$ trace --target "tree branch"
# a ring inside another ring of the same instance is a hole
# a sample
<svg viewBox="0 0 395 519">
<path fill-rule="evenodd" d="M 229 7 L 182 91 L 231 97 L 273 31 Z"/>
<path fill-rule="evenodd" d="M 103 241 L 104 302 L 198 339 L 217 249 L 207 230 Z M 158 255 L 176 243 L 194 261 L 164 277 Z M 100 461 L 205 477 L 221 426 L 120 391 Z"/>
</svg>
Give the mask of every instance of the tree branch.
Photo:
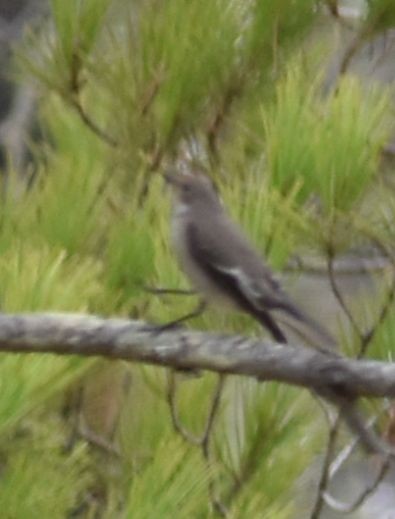
<svg viewBox="0 0 395 519">
<path fill-rule="evenodd" d="M 328 355 L 312 349 L 276 344 L 268 340 L 225 335 L 181 329 L 158 332 L 156 327 L 141 321 L 114 318 L 108 319 L 88 315 L 70 314 L 0 314 L 0 351 L 16 353 L 49 353 L 64 355 L 98 356 L 183 369 L 202 370 L 255 377 L 262 380 L 273 380 L 317 390 L 320 394 L 328 389 L 342 392 L 346 395 L 374 397 L 395 396 L 395 363 L 370 360 L 357 360 Z"/>
</svg>

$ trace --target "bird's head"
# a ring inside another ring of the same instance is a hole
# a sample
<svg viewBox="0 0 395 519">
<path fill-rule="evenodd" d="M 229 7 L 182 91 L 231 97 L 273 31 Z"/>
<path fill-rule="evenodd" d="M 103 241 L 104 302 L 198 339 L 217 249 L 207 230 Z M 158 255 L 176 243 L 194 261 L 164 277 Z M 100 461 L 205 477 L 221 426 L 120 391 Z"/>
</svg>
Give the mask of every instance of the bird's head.
<svg viewBox="0 0 395 519">
<path fill-rule="evenodd" d="M 213 183 L 208 177 L 201 174 L 164 173 L 164 177 L 166 181 L 172 188 L 178 201 L 185 206 L 198 206 L 209 209 L 220 205 L 218 195 Z"/>
</svg>

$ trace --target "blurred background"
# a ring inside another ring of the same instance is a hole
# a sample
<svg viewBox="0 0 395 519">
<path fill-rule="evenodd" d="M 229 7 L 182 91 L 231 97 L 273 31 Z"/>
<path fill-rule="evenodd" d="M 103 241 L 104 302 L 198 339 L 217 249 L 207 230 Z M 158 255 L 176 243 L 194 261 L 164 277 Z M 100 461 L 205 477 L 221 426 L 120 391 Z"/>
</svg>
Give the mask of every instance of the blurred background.
<svg viewBox="0 0 395 519">
<path fill-rule="evenodd" d="M 198 0 L 0 0 L 0 304 L 3 312 L 53 311 L 99 313 L 166 323 L 184 313 L 197 300 L 178 296 L 157 297 L 144 291 L 144 286 L 188 287 L 169 249 L 169 201 L 160 174 L 169 167 L 184 171 L 197 162 L 216 182 L 227 206 L 282 277 L 295 300 L 337 336 L 345 355 L 391 360 L 395 342 L 394 283 L 395 151 L 395 6 L 393 0 Z M 161 517 L 304 518 L 395 518 L 394 474 L 390 468 L 377 477 L 383 461 L 362 451 L 346 429 L 303 390 L 228 376 L 210 439 L 210 459 L 173 429 L 168 384 L 171 376 L 163 369 L 100 360 L 2 354 L 0 358 L 0 497 L 3 518 L 157 518 Z M 217 377 L 206 373 L 195 379 L 176 374 L 175 400 L 180 419 L 195 436 L 203 432 Z M 204 330 L 260 336 L 261 330 L 245 316 L 208 313 L 189 325 Z M 362 402 L 362 409 L 379 435 L 393 442 L 394 416 L 392 402 Z M 317 495 L 325 470 L 330 475 L 324 487 L 334 499 L 325 501 Z M 334 438 L 332 464 L 323 461 Z M 357 506 L 346 508 L 371 487 Z"/>
</svg>

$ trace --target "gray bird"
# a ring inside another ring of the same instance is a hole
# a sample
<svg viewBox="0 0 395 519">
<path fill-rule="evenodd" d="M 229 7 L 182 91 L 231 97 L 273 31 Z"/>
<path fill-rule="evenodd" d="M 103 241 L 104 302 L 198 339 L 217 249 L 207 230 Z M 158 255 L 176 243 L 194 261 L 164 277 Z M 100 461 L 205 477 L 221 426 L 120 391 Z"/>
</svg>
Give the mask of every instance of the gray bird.
<svg viewBox="0 0 395 519">
<path fill-rule="evenodd" d="M 210 179 L 200 174 L 174 174 L 166 173 L 164 177 L 174 190 L 174 201 L 172 223 L 172 235 L 174 247 L 181 267 L 191 281 L 193 286 L 203 297 L 203 304 L 194 312 L 176 321 L 178 322 L 201 313 L 206 302 L 213 302 L 219 305 L 230 305 L 250 315 L 260 322 L 262 326 L 268 330 L 276 341 L 286 344 L 287 338 L 277 322 L 282 322 L 281 313 L 285 319 L 286 324 L 309 342 L 319 348 L 333 347 L 336 343 L 329 332 L 299 309 L 289 298 L 255 249 L 239 228 L 230 218 L 226 212 Z"/>
</svg>

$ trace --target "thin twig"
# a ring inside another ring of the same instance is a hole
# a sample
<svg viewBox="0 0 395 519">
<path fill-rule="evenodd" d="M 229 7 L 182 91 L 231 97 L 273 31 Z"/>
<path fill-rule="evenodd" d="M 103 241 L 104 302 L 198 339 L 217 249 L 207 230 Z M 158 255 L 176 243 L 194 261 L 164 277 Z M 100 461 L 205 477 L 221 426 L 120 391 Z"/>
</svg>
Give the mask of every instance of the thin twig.
<svg viewBox="0 0 395 519">
<path fill-rule="evenodd" d="M 117 458 L 121 458 L 121 453 L 119 448 L 111 441 L 91 430 L 87 425 L 84 418 L 82 410 L 83 392 L 83 386 L 79 385 L 76 389 L 73 400 L 74 402 L 72 411 L 73 413 L 73 426 L 72 433 L 65 447 L 65 451 L 70 452 L 79 438 L 83 439 L 92 446 L 97 448 Z M 70 410 L 66 413 L 69 414 Z"/>
<path fill-rule="evenodd" d="M 346 462 L 351 456 L 360 442 L 360 438 L 357 436 L 355 436 L 350 443 L 343 448 L 338 454 L 335 459 L 331 462 L 329 470 L 329 480 L 331 481 L 339 471 L 340 469 Z"/>
<path fill-rule="evenodd" d="M 189 443 L 196 445 L 201 445 L 201 438 L 191 433 L 184 427 L 180 421 L 177 410 L 176 405 L 176 373 L 172 370 L 168 370 L 167 381 L 167 389 L 166 396 L 170 411 L 171 418 L 173 427 L 176 432 L 185 440 Z"/>
<path fill-rule="evenodd" d="M 378 453 L 384 456 L 386 462 L 394 458 L 395 453 L 391 446 L 375 434 L 371 427 L 373 424 L 366 425 L 361 415 L 356 406 L 356 402 L 352 400 L 334 396 L 333 401 L 337 406 L 339 410 L 336 418 L 329 430 L 329 435 L 320 480 L 318 486 L 316 498 L 310 518 L 311 519 L 318 519 L 322 510 L 324 504 L 329 500 L 335 501 L 328 492 L 327 487 L 334 475 L 334 471 L 339 468 L 334 469 L 334 462 L 331 462 L 334 454 L 336 440 L 338 435 L 340 425 L 343 420 L 356 435 L 359 441 L 369 452 Z M 372 494 L 384 477 L 389 467 L 385 465 L 381 469 L 375 482 L 367 487 L 353 504 L 348 506 L 360 506 L 367 497 Z M 330 496 L 326 500 L 325 496 Z"/>
<path fill-rule="evenodd" d="M 350 30 L 352 30 L 355 28 L 351 25 L 353 24 L 348 23 L 346 19 L 342 16 L 341 16 L 338 4 L 338 0 L 326 0 L 326 4 L 329 12 L 336 21 L 337 22 L 344 27 Z"/>
<path fill-rule="evenodd" d="M 150 182 L 154 173 L 158 170 L 160 166 L 163 159 L 165 147 L 159 147 L 152 144 L 152 150 L 146 154 L 147 158 L 147 163 L 145 169 L 145 173 L 141 187 L 139 191 L 136 196 L 138 204 L 138 207 L 142 207 L 145 200 L 148 194 Z"/>
<path fill-rule="evenodd" d="M 338 302 L 344 313 L 348 319 L 359 339 L 363 336 L 363 333 L 355 319 L 345 300 L 341 291 L 337 283 L 336 277 L 334 269 L 334 256 L 332 251 L 328 251 L 328 273 L 331 289 L 335 297 Z"/>
<path fill-rule="evenodd" d="M 345 75 L 350 65 L 352 60 L 356 54 L 364 45 L 369 34 L 369 31 L 365 30 L 361 30 L 352 40 L 344 52 L 343 57 L 340 64 L 339 71 L 339 76 Z"/>
<path fill-rule="evenodd" d="M 218 157 L 218 137 L 235 100 L 241 94 L 242 86 L 237 78 L 231 78 L 228 86 L 224 93 L 224 94 L 217 110 L 206 132 L 207 143 L 211 158 L 217 161 Z"/>
<path fill-rule="evenodd" d="M 232 476 L 233 481 L 228 490 L 226 496 L 226 502 L 229 506 L 233 502 L 241 491 L 249 482 L 256 472 L 257 466 L 257 460 L 259 459 L 262 445 L 266 442 L 266 436 L 263 422 L 260 422 L 257 427 L 254 433 L 254 438 L 249 442 L 247 451 L 242 457 L 239 469 L 238 471 L 233 471 Z"/>
<path fill-rule="evenodd" d="M 355 436 L 349 444 L 344 447 L 333 461 L 330 466 L 329 473 L 330 480 L 332 480 L 337 473 L 338 473 L 341 468 L 350 457 L 356 448 L 360 443 L 360 436 Z M 379 416 L 377 415 L 368 421 L 367 427 L 371 428 L 377 421 Z"/>
<path fill-rule="evenodd" d="M 65 418 L 70 416 L 71 418 L 72 428 L 71 433 L 66 442 L 64 449 L 67 453 L 71 452 L 74 447 L 79 435 L 80 418 L 82 411 L 83 390 L 83 386 L 80 382 L 71 392 L 69 397 L 67 399 L 67 403 L 62 412 Z"/>
<path fill-rule="evenodd" d="M 84 424 L 80 422 L 77 432 L 80 437 L 86 441 L 91 445 L 117 458 L 121 458 L 122 455 L 119 449 L 115 444 L 108 440 L 104 437 L 96 433 L 90 429 Z"/>
<path fill-rule="evenodd" d="M 343 449 L 338 455 L 335 460 L 331 461 L 334 453 L 336 437 L 337 437 L 341 423 L 344 418 L 344 412 L 348 412 L 348 407 L 342 410 L 340 409 L 334 421 L 331 422 L 325 407 L 325 413 L 329 426 L 329 435 L 326 453 L 323 464 L 320 481 L 318 487 L 316 499 L 310 519 L 319 518 L 324 502 L 332 508 L 339 510 L 339 506 L 343 506 L 345 511 L 347 511 L 346 506 L 334 499 L 329 493 L 327 489 L 329 483 L 344 464 L 349 458 L 356 447 L 361 442 L 361 438 L 367 436 L 365 430 L 356 435 L 352 442 Z M 350 512 L 353 511 L 361 505 L 367 497 L 373 493 L 384 476 L 387 470 L 379 473 L 377 480 L 374 485 L 369 485 L 351 505 L 346 505 L 350 508 Z M 362 424 L 363 429 L 371 429 L 378 419 L 379 415 L 369 421 L 367 425 Z M 374 439 L 374 446 L 376 446 L 378 440 L 372 432 Z M 360 432 L 361 427 L 361 420 L 358 426 Z M 386 459 L 390 459 L 390 454 L 387 454 Z M 369 446 L 373 442 L 369 439 Z"/>
<path fill-rule="evenodd" d="M 209 481 L 208 485 L 209 489 L 210 500 L 217 513 L 222 517 L 228 517 L 229 511 L 226 506 L 221 500 L 216 490 L 215 480 L 211 474 L 213 461 L 212 458 L 212 453 L 210 447 L 210 443 L 212 439 L 212 433 L 216 417 L 217 417 L 221 398 L 225 381 L 225 375 L 219 375 L 217 385 L 214 391 L 204 433 L 201 440 L 201 446 L 203 458 L 205 459 L 209 475 Z"/>
<path fill-rule="evenodd" d="M 357 444 L 362 441 L 371 446 L 374 453 L 381 449 L 386 449 L 387 445 L 383 442 L 374 433 L 371 428 L 377 420 L 376 416 L 366 427 L 355 407 L 346 416 L 349 425 L 358 430 L 359 434 L 350 446 L 345 449 L 332 464 L 329 470 L 329 478 L 332 479 L 335 474 L 348 458 L 351 454 Z M 348 504 L 343 503 L 334 498 L 324 487 L 321 498 L 334 510 L 344 513 L 352 513 L 364 503 L 368 497 L 374 493 L 384 478 L 390 467 L 392 457 L 393 453 L 389 451 L 385 456 L 377 475 L 373 482 L 364 489 L 360 494 L 352 503 Z M 392 260 L 393 266 L 393 274 L 391 286 L 389 288 L 380 312 L 375 322 L 371 327 L 369 331 L 360 336 L 361 342 L 360 350 L 357 358 L 363 358 L 369 345 L 372 341 L 378 330 L 387 317 L 395 297 L 395 275 L 394 260 L 391 254 L 390 255 L 384 246 L 379 248 Z M 342 298 L 337 297 L 346 314 L 350 317 L 347 311 L 348 307 L 341 303 Z M 334 283 L 331 286 L 335 288 L 334 294 L 337 287 L 332 270 L 330 277 Z M 339 290 L 336 295 L 341 295 Z M 375 242 L 377 246 L 377 238 Z M 349 320 L 353 323 L 353 319 Z"/>
<path fill-rule="evenodd" d="M 68 94 L 63 96 L 66 101 L 73 107 L 84 123 L 88 128 L 104 142 L 114 148 L 118 146 L 118 142 L 105 132 L 86 112 L 82 105 L 80 95 L 83 82 L 82 76 L 83 64 L 78 47 L 78 39 L 74 43 L 75 47 L 72 53 L 72 57 L 70 65 L 68 83 Z"/>
<path fill-rule="evenodd" d="M 343 419 L 353 433 L 358 436 L 361 444 L 368 453 L 376 453 L 385 456 L 395 456 L 395 450 L 391 444 L 384 440 L 374 432 L 372 428 L 369 428 L 366 424 L 363 416 L 357 407 L 357 401 L 348 398 L 337 397 L 337 402 L 335 402 L 342 414 Z"/>
<path fill-rule="evenodd" d="M 369 345 L 373 340 L 379 329 L 386 319 L 391 309 L 393 303 L 395 299 L 395 270 L 394 268 L 391 284 L 387 292 L 385 299 L 378 317 L 375 322 L 369 330 L 363 336 L 361 340 L 360 350 L 357 358 L 362 358 L 365 354 Z"/>
<path fill-rule="evenodd" d="M 161 67 L 154 76 L 151 82 L 147 87 L 145 95 L 142 100 L 140 111 L 141 116 L 146 116 L 148 113 L 153 103 L 159 92 L 160 87 L 164 80 L 164 71 Z"/>
<path fill-rule="evenodd" d="M 156 287 L 144 286 L 143 288 L 145 292 L 151 293 L 157 295 L 196 295 L 197 293 L 195 290 L 191 289 L 176 289 L 160 287 Z"/>
<path fill-rule="evenodd" d="M 112 137 L 105 132 L 87 113 L 83 107 L 81 103 L 78 95 L 74 95 L 70 101 L 71 105 L 76 111 L 82 120 L 88 128 L 104 142 L 110 146 L 114 148 L 118 147 L 119 143 Z"/>
<path fill-rule="evenodd" d="M 361 233 L 374 244 L 375 247 L 381 252 L 382 256 L 390 262 L 392 266 L 395 266 L 395 257 L 393 248 L 387 244 L 382 241 L 377 235 L 373 233 L 373 231 L 365 226 L 360 224 L 358 221 L 354 220 L 352 223 L 355 230 Z M 391 229 L 389 228 L 386 230 L 391 231 Z"/>
<path fill-rule="evenodd" d="M 218 377 L 218 381 L 215 390 L 213 394 L 209 413 L 203 435 L 201 441 L 202 448 L 205 454 L 208 452 L 210 435 L 211 435 L 217 415 L 222 394 L 225 382 L 225 375 L 221 374 Z"/>
<path fill-rule="evenodd" d="M 334 455 L 337 437 L 339 432 L 339 428 L 341 421 L 341 414 L 339 411 L 329 430 L 328 439 L 319 481 L 317 491 L 316 498 L 310 515 L 310 519 L 318 519 L 324 504 L 324 500 L 323 495 L 326 489 L 330 479 L 329 476 L 330 466 Z"/>
<path fill-rule="evenodd" d="M 330 428 L 333 424 L 336 417 L 331 415 L 331 409 L 326 405 L 325 400 L 324 400 L 316 393 L 311 391 L 310 394 L 319 406 L 321 410 L 322 411 L 328 426 Z"/>
<path fill-rule="evenodd" d="M 388 255 L 373 257 L 347 257 L 334 259 L 333 264 L 333 270 L 336 275 L 345 275 L 349 276 L 370 273 L 386 271 L 391 265 Z M 328 271 L 328 266 L 327 261 L 323 258 L 318 258 L 306 256 L 305 257 L 295 256 L 283 267 L 283 272 L 299 272 L 308 273 L 314 275 L 326 275 Z"/>
<path fill-rule="evenodd" d="M 312 510 L 311 519 L 318 519 L 324 504 L 326 489 L 331 479 L 333 466 L 331 462 L 334 453 L 336 440 L 342 419 L 344 417 L 352 430 L 357 433 L 358 440 L 363 442 L 365 445 L 373 450 L 382 448 L 381 443 L 372 431 L 368 430 L 363 422 L 358 411 L 355 406 L 355 402 L 349 402 L 345 407 L 339 406 L 339 414 L 330 428 L 326 453 L 324 460 L 315 503 Z M 390 291 L 387 300 L 382 309 L 379 318 L 368 334 L 363 334 L 352 313 L 345 301 L 337 282 L 334 270 L 334 255 L 331 249 L 328 252 L 328 271 L 331 289 L 343 311 L 348 318 L 354 330 L 361 342 L 359 358 L 363 357 L 366 351 L 367 347 L 380 324 L 384 321 L 394 296 L 395 289 Z M 374 486 L 368 487 L 354 503 L 356 509 L 363 501 L 379 485 L 379 480 Z M 381 480 L 387 470 L 384 469 L 380 479 Z"/>
<path fill-rule="evenodd" d="M 323 494 L 323 498 L 328 506 L 334 510 L 344 513 L 349 513 L 353 512 L 361 506 L 366 500 L 369 497 L 375 492 L 387 473 L 391 465 L 391 456 L 386 456 L 383 461 L 376 477 L 371 484 L 366 487 L 354 501 L 353 503 L 349 504 L 343 503 L 336 499 L 327 492 L 325 491 Z"/>
<path fill-rule="evenodd" d="M 168 375 L 167 401 L 170 409 L 172 422 L 174 429 L 183 439 L 189 443 L 200 447 L 208 470 L 209 476 L 208 485 L 210 500 L 214 509 L 223 517 L 227 517 L 228 513 L 228 509 L 218 496 L 215 486 L 215 482 L 211 474 L 213 461 L 210 446 L 213 429 L 218 412 L 221 398 L 225 381 L 225 375 L 219 373 L 217 384 L 213 394 L 206 423 L 201 437 L 191 434 L 180 422 L 176 408 L 175 396 L 176 392 L 175 373 L 171 370 Z"/>
<path fill-rule="evenodd" d="M 361 340 L 360 350 L 357 358 L 359 359 L 363 358 L 366 353 L 368 347 L 372 342 L 380 327 L 384 322 L 387 317 L 390 310 L 395 299 L 395 257 L 391 249 L 369 230 L 359 225 L 355 222 L 353 222 L 354 227 L 365 235 L 380 251 L 383 256 L 386 257 L 392 267 L 392 281 L 385 298 L 379 314 L 376 320 L 367 332 L 361 334 L 360 340 Z"/>
</svg>

